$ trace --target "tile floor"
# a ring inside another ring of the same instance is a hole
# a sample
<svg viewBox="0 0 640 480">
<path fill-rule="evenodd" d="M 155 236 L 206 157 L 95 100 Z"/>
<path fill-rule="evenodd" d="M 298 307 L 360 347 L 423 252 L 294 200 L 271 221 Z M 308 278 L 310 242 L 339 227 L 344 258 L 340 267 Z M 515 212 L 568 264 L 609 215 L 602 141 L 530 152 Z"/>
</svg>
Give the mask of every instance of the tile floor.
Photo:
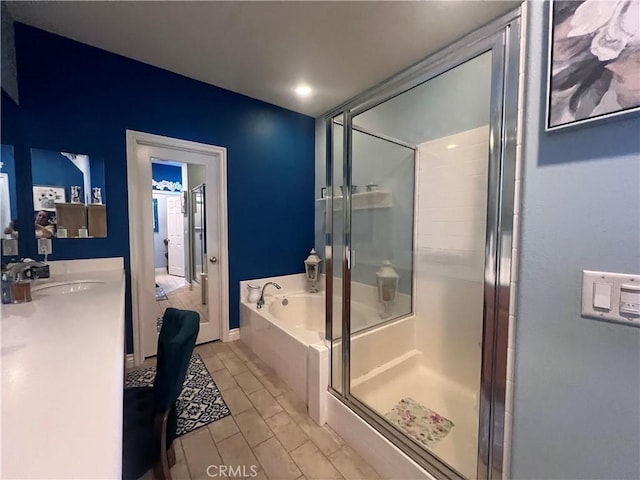
<svg viewBox="0 0 640 480">
<path fill-rule="evenodd" d="M 155 282 L 164 289 L 168 299 L 164 300 L 156 301 L 158 311 L 157 316 L 162 317 L 166 308 L 171 307 L 196 311 L 200 314 L 201 322 L 206 322 L 208 318 L 208 312 L 207 305 L 203 305 L 202 303 L 200 286 L 196 283 L 190 284 L 186 282 L 184 278 L 168 274 L 164 269 L 156 269 L 155 278 Z"/>
<path fill-rule="evenodd" d="M 178 438 L 175 443 L 177 461 L 171 472 L 174 479 L 247 478 L 258 480 L 316 480 L 340 479 L 351 480 L 375 480 L 381 477 L 328 426 L 319 426 L 308 416 L 306 406 L 281 379 L 240 341 L 227 343 L 215 342 L 196 347 L 231 411 L 231 415 Z M 233 471 L 223 472 L 220 466 L 234 467 Z M 148 480 L 154 479 L 150 470 L 142 479 Z M 143 367 L 153 365 L 154 359 L 148 359 Z"/>
</svg>

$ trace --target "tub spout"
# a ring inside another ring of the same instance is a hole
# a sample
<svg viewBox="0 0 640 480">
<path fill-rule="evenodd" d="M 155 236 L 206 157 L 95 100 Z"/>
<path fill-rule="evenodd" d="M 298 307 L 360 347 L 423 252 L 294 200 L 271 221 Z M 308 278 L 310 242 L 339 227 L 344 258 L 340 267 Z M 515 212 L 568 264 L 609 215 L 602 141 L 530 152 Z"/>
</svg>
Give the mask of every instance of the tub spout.
<svg viewBox="0 0 640 480">
<path fill-rule="evenodd" d="M 268 282 L 263 286 L 260 298 L 257 303 L 257 308 L 260 309 L 262 308 L 265 302 L 264 301 L 264 294 L 265 290 L 268 285 L 274 285 L 277 289 L 281 289 L 281 286 L 275 282 Z"/>
</svg>

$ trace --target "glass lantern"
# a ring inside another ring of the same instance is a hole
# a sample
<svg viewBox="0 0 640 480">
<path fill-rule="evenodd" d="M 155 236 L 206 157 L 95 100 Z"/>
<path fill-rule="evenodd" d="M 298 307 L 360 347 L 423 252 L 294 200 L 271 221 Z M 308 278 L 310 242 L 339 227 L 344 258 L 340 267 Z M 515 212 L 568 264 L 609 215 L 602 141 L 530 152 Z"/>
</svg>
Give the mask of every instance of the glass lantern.
<svg viewBox="0 0 640 480">
<path fill-rule="evenodd" d="M 305 270 L 307 279 L 310 283 L 310 293 L 318 293 L 317 284 L 319 274 L 319 265 L 322 260 L 318 256 L 315 251 L 315 249 L 312 249 L 308 257 L 304 262 L 305 266 Z"/>
<path fill-rule="evenodd" d="M 392 315 L 389 312 L 389 306 L 395 299 L 399 281 L 399 276 L 389 261 L 385 261 L 376 274 L 377 279 L 378 295 L 379 300 L 381 301 L 384 307 L 384 312 L 381 316 L 384 318 L 388 318 Z"/>
</svg>

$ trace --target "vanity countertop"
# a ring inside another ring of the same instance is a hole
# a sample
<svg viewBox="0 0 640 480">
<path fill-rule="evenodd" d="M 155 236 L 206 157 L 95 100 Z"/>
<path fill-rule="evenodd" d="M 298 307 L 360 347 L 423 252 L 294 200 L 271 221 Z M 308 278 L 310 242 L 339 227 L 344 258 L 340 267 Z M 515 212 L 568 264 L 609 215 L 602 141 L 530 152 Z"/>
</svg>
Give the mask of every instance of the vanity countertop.
<svg viewBox="0 0 640 480">
<path fill-rule="evenodd" d="M 34 289 L 47 283 L 80 280 L 90 280 L 104 282 L 96 288 L 67 294 L 45 295 L 36 291 L 32 293 L 33 302 L 16 305 L 2 305 L 1 323 L 2 343 L 1 358 L 2 390 L 1 416 L 2 448 L 2 478 L 121 478 L 122 446 L 122 410 L 124 355 L 124 273 L 121 265 L 118 269 L 71 273 L 74 269 L 52 268 L 52 279 L 33 282 Z"/>
</svg>

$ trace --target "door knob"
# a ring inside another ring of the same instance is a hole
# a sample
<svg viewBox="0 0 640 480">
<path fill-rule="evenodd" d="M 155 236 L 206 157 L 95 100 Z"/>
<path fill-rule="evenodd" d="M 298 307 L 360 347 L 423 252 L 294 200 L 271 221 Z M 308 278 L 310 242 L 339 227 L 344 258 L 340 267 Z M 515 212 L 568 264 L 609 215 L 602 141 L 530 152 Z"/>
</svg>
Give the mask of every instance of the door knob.
<svg viewBox="0 0 640 480">
<path fill-rule="evenodd" d="M 209 261 L 212 263 L 216 263 L 218 261 L 217 257 L 213 256 L 209 258 Z"/>
</svg>

